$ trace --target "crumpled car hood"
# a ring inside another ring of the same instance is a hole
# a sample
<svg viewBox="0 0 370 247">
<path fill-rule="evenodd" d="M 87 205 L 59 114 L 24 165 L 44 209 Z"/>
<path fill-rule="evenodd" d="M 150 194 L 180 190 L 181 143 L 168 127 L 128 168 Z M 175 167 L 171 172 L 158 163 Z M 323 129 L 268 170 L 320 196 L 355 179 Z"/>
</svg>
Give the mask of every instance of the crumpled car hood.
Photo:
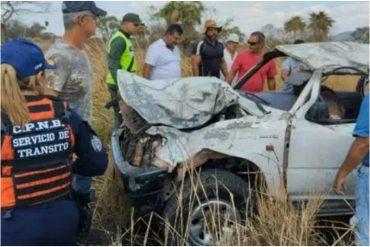
<svg viewBox="0 0 370 247">
<path fill-rule="evenodd" d="M 227 107 L 238 103 L 239 95 L 226 83 L 214 77 L 192 77 L 177 79 L 171 79 L 151 81 L 119 69 L 117 72 L 117 79 L 120 94 L 127 104 L 131 107 L 143 118 L 150 124 L 160 124 L 170 126 L 181 129 L 193 128 L 204 124 L 221 111 Z"/>
<path fill-rule="evenodd" d="M 321 42 L 319 43 L 308 43 L 289 45 L 280 45 L 276 47 L 276 49 L 306 64 L 311 70 L 328 67 L 330 68 L 335 67 L 355 67 L 366 73 L 369 67 L 369 44 L 362 44 L 354 42 Z"/>
</svg>

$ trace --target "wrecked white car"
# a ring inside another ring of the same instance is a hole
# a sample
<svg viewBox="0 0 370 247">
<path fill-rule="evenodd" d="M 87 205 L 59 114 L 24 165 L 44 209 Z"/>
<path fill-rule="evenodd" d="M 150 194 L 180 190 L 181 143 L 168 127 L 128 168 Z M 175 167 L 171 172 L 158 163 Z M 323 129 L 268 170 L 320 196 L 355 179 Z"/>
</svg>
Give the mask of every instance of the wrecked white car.
<svg viewBox="0 0 370 247">
<path fill-rule="evenodd" d="M 184 209 L 184 214 L 188 214 L 189 242 L 198 245 L 211 244 L 211 236 L 204 230 L 202 217 L 215 205 L 225 210 L 232 208 L 232 203 L 236 203 L 236 218 L 240 217 L 247 204 L 245 198 L 251 195 L 258 174 L 271 196 L 275 195 L 282 184 L 286 188 L 290 200 L 294 202 L 307 201 L 313 192 L 323 194 L 325 201 L 320 213 L 324 215 L 340 215 L 353 213 L 347 202 L 354 203 L 354 175 L 348 176 L 346 195 L 337 195 L 330 191 L 334 177 L 353 140 L 352 133 L 369 77 L 369 45 L 348 42 L 328 42 L 277 46 L 274 51 L 266 53 L 262 61 L 244 75 L 234 88 L 217 78 L 195 77 L 172 80 L 149 81 L 122 71 L 118 71 L 118 84 L 121 97 L 120 106 L 124 124 L 112 135 L 112 146 L 115 163 L 121 174 L 125 190 L 132 202 L 133 206 L 143 212 L 156 211 L 164 214 L 170 218 L 176 216 L 176 206 L 179 202 L 186 206 L 191 193 L 187 191 L 178 199 L 178 185 L 183 181 L 184 191 L 190 184 L 191 176 L 189 171 L 198 170 L 197 178 L 204 182 L 205 193 L 189 208 Z M 257 71 L 272 58 L 290 56 L 304 63 L 309 70 L 290 77 L 286 83 L 291 83 L 294 88 L 294 93 L 278 92 L 247 93 L 237 90 Z M 223 186 L 216 186 L 216 179 Z M 215 187 L 219 190 L 216 197 Z"/>
</svg>

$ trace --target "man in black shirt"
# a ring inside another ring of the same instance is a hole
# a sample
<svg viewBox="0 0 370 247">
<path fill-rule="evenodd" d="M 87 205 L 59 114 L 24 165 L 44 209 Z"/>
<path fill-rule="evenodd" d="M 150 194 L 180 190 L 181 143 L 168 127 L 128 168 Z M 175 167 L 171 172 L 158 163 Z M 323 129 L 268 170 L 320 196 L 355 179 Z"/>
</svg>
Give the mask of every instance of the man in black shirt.
<svg viewBox="0 0 370 247">
<path fill-rule="evenodd" d="M 204 25 L 205 31 L 205 38 L 201 41 L 197 43 L 193 50 L 192 61 L 192 71 L 194 76 L 214 76 L 220 79 L 220 69 L 225 77 L 227 77 L 227 67 L 223 56 L 223 52 L 224 48 L 222 43 L 217 40 L 218 34 L 223 28 L 218 26 L 214 20 L 207 20 Z"/>
</svg>

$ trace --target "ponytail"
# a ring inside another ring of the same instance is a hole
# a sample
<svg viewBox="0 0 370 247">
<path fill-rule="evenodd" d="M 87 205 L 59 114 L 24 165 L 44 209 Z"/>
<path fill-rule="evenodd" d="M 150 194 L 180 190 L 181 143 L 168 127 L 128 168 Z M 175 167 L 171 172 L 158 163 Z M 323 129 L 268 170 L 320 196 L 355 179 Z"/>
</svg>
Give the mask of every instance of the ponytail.
<svg viewBox="0 0 370 247">
<path fill-rule="evenodd" d="M 31 89 L 35 86 L 36 82 L 36 76 L 32 76 L 22 80 L 18 80 L 15 69 L 11 65 L 5 64 L 1 64 L 1 110 L 5 112 L 8 116 L 12 124 L 23 126 L 29 121 L 30 117 L 29 110 L 26 104 L 26 100 L 22 93 L 21 89 Z"/>
</svg>

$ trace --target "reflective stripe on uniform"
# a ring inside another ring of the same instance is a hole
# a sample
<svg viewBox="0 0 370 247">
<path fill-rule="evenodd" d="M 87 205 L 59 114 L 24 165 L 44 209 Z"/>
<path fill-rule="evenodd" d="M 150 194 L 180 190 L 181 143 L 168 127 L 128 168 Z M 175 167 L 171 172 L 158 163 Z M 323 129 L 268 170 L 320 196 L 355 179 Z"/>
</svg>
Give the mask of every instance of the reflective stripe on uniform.
<svg viewBox="0 0 370 247">
<path fill-rule="evenodd" d="M 136 74 L 137 70 L 137 63 L 134 52 L 133 51 L 133 45 L 130 39 L 125 36 L 121 31 L 117 31 L 112 37 L 109 42 L 108 44 L 107 51 L 109 53 L 111 48 L 111 44 L 113 40 L 119 37 L 123 38 L 125 41 L 125 49 L 120 58 L 120 67 L 125 70 L 134 74 Z M 113 78 L 110 72 L 109 72 L 107 76 L 106 80 L 108 84 L 116 85 L 116 83 Z"/>
<path fill-rule="evenodd" d="M 69 160 L 74 146 L 74 136 L 69 121 L 67 111 L 68 106 L 65 102 L 53 100 L 46 97 L 36 97 L 34 100 L 26 102 L 30 112 L 30 121 L 23 127 L 14 125 L 2 118 L 2 123 L 7 127 L 7 131 L 2 134 L 3 143 L 1 149 L 1 208 L 24 207 L 44 203 L 65 197 L 70 191 L 72 180 L 72 174 Z"/>
</svg>

